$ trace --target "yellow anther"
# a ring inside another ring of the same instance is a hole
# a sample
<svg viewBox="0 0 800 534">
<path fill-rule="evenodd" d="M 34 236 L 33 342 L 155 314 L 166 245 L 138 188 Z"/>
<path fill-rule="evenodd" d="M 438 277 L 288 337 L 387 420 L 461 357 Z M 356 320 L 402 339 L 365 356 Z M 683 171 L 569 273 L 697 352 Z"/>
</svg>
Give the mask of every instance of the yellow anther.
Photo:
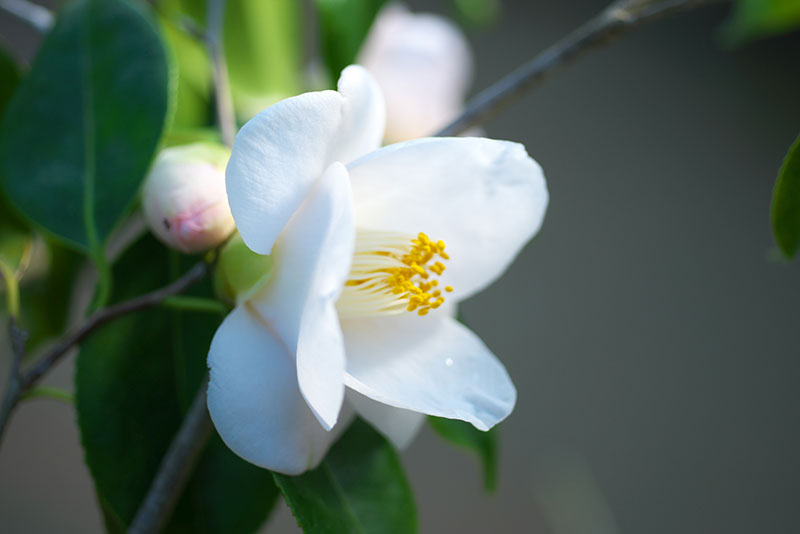
<svg viewBox="0 0 800 534">
<path fill-rule="evenodd" d="M 433 289 L 441 286 L 435 277 L 443 273 L 447 267 L 438 259 L 448 260 L 449 256 L 444 252 L 445 244 L 442 240 L 432 240 L 424 233 L 420 232 L 416 238 L 390 232 L 374 231 L 358 231 L 353 267 L 337 306 L 343 316 L 361 316 L 385 313 L 415 312 L 421 316 L 427 315 L 431 310 L 440 307 L 444 302 L 441 289 Z M 445 286 L 444 290 L 449 293 L 453 290 L 451 286 Z"/>
<path fill-rule="evenodd" d="M 454 291 L 453 287 L 448 285 L 449 286 L 445 286 L 445 291 L 448 292 L 452 292 Z"/>
</svg>

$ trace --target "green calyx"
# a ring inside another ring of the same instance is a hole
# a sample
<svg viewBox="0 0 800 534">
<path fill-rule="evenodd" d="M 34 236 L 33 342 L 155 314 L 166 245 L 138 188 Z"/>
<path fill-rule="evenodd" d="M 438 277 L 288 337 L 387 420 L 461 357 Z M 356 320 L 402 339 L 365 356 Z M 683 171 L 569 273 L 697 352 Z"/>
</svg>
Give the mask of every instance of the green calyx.
<svg viewBox="0 0 800 534">
<path fill-rule="evenodd" d="M 271 256 L 258 254 L 249 249 L 241 238 L 240 234 L 236 233 L 223 248 L 220 254 L 215 277 L 215 289 L 220 297 L 231 302 L 239 303 L 248 299 L 264 286 L 271 276 L 273 269 L 273 260 Z"/>
</svg>

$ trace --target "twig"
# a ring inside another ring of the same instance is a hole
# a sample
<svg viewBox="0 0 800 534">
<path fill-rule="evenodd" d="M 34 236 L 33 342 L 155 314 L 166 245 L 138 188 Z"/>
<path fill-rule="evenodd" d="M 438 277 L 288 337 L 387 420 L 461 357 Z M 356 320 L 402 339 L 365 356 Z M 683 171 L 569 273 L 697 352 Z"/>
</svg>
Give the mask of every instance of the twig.
<svg viewBox="0 0 800 534">
<path fill-rule="evenodd" d="M 25 373 L 20 373 L 21 358 L 24 353 L 23 343 L 20 339 L 24 340 L 24 334 L 13 322 L 11 326 L 11 340 L 14 347 L 14 359 L 12 363 L 12 371 L 0 414 L 0 439 L 8 422 L 11 412 L 20 399 L 20 395 L 32 388 L 39 380 L 75 346 L 78 345 L 99 327 L 119 317 L 160 304 L 164 299 L 182 292 L 208 274 L 209 266 L 204 262 L 199 262 L 179 279 L 165 287 L 96 312 L 79 327 L 66 335 Z"/>
<path fill-rule="evenodd" d="M 202 383 L 182 424 L 160 464 L 158 471 L 128 531 L 129 534 L 157 534 L 167 522 L 182 491 L 211 433 L 212 427 L 206 404 L 206 394 L 208 379 L 207 376 Z"/>
<path fill-rule="evenodd" d="M 16 17 L 27 24 L 40 33 L 45 33 L 54 25 L 54 16 L 49 10 L 43 7 L 26 0 L 0 0 L 0 9 Z"/>
<path fill-rule="evenodd" d="M 146 496 L 139 508 L 128 532 L 130 534 L 156 534 L 168 520 L 177 501 L 211 431 L 211 424 L 206 405 L 207 376 L 194 400 L 191 408 L 165 456 Z M 217 121 L 224 143 L 230 147 L 233 143 L 236 127 L 232 99 L 223 47 L 222 36 L 226 0 L 207 0 L 206 7 L 207 13 L 206 20 L 205 39 L 213 67 Z"/>
<path fill-rule="evenodd" d="M 224 52 L 222 33 L 226 0 L 208 0 L 207 4 L 206 25 L 206 43 L 212 63 L 215 88 L 215 105 L 218 123 L 222 136 L 223 142 L 230 147 L 233 143 L 236 127 L 230 86 Z"/>
<path fill-rule="evenodd" d="M 12 350 L 12 357 L 7 386 L 7 391 L 0 409 L 0 445 L 2 442 L 2 438 L 9 419 L 14 406 L 18 401 L 22 386 L 21 366 L 25 353 L 25 343 L 27 336 L 18 326 L 15 317 L 9 318 L 9 324 L 8 328 Z"/>
<path fill-rule="evenodd" d="M 613 41 L 637 27 L 670 14 L 725 0 L 618 0 L 562 39 L 473 98 L 466 106 L 462 114 L 435 135 L 440 136 L 455 136 L 473 127 L 485 123 L 522 97 L 525 93 L 542 82 L 551 74 L 599 45 Z"/>
</svg>

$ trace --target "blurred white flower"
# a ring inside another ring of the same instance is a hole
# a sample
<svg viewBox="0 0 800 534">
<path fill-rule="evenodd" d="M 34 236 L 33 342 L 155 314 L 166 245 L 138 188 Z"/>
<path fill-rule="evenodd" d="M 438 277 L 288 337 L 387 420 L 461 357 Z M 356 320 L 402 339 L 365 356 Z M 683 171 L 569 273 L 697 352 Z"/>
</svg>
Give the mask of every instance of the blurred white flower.
<svg viewBox="0 0 800 534">
<path fill-rule="evenodd" d="M 207 250 L 221 243 L 234 230 L 234 224 L 228 203 L 225 187 L 224 171 L 230 152 L 225 146 L 207 143 L 198 143 L 164 149 L 159 155 L 145 180 L 142 203 L 146 221 L 152 232 L 165 244 L 186 253 L 193 253 Z"/>
<path fill-rule="evenodd" d="M 431 14 L 412 14 L 401 4 L 391 3 L 380 11 L 360 51 L 357 62 L 366 67 L 375 78 L 384 95 L 386 103 L 386 121 L 385 142 L 396 142 L 432 135 L 460 113 L 472 77 L 473 59 L 468 43 L 459 28 L 446 18 Z"/>
<path fill-rule="evenodd" d="M 242 299 L 220 326 L 210 347 L 208 407 L 219 434 L 232 450 L 250 462 L 282 473 L 296 474 L 317 466 L 353 409 L 401 448 L 415 435 L 426 414 L 465 420 L 486 431 L 512 411 L 517 393 L 505 369 L 478 337 L 452 317 L 455 303 L 478 292 L 498 278 L 540 227 L 549 198 L 541 169 L 520 144 L 480 138 L 426 138 L 379 148 L 384 130 L 384 107 L 377 85 L 364 68 L 351 66 L 343 71 L 337 90 L 308 93 L 275 104 L 247 123 L 237 135 L 226 176 L 231 209 L 243 241 L 254 252 L 272 255 L 271 274 L 262 287 Z"/>
</svg>

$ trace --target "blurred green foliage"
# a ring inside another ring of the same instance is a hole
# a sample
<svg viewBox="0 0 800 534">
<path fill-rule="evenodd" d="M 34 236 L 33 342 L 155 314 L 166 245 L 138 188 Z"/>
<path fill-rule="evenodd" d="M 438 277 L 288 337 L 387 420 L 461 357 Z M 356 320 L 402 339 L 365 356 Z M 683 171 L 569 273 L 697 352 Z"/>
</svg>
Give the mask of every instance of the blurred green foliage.
<svg viewBox="0 0 800 534">
<path fill-rule="evenodd" d="M 226 3 L 223 43 L 234 104 L 239 120 L 244 122 L 263 109 L 283 98 L 294 95 L 301 90 L 302 52 L 299 20 L 300 4 L 295 0 L 239 0 Z M 205 26 L 205 0 L 159 0 L 158 7 L 163 26 L 179 65 L 178 97 L 175 128 L 204 126 L 213 123 L 211 96 L 212 71 L 202 34 Z"/>
<path fill-rule="evenodd" d="M 347 66 L 354 63 L 361 46 L 368 33 L 374 19 L 381 7 L 385 4 L 387 0 L 314 0 L 318 13 L 320 29 L 321 52 L 331 83 L 335 83 L 343 69 Z"/>
<path fill-rule="evenodd" d="M 721 33 L 723 40 L 730 45 L 739 45 L 747 41 L 794 30 L 800 26 L 800 0 L 737 0 L 734 4 L 731 14 L 723 26 Z"/>
<path fill-rule="evenodd" d="M 773 230 L 776 240 L 785 256 L 789 258 L 793 258 L 800 246 L 800 135 L 790 149 L 779 171 L 773 194 L 771 210 L 771 218 Z"/>
<path fill-rule="evenodd" d="M 472 28 L 483 29 L 488 27 L 497 22 L 501 15 L 502 7 L 501 0 L 453 0 L 452 4 L 455 12 L 456 18 L 466 26 Z"/>
</svg>

